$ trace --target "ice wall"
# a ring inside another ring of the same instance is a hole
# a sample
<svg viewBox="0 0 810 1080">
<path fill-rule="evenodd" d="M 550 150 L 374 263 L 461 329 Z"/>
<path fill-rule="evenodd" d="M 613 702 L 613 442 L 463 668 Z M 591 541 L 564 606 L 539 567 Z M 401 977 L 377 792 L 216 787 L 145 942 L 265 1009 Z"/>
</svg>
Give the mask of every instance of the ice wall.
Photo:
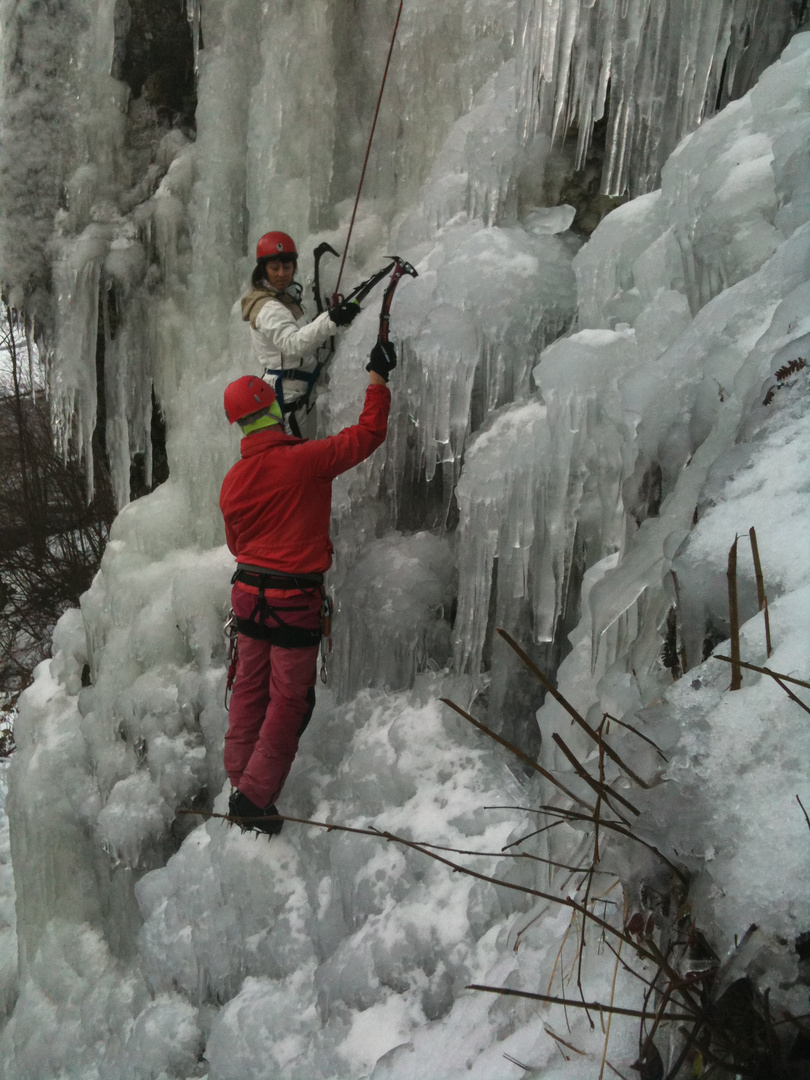
<svg viewBox="0 0 810 1080">
<path fill-rule="evenodd" d="M 387 448 L 334 485 L 336 648 L 314 722 L 284 796 L 284 812 L 466 850 L 476 872 L 577 896 L 577 877 L 502 850 L 538 824 L 522 806 L 549 800 L 549 790 L 514 778 L 509 759 L 437 702 L 448 695 L 512 733 L 517 715 L 536 733 L 531 692 L 517 691 L 491 636 L 497 624 L 514 631 L 532 656 L 557 664 L 565 692 L 595 724 L 604 712 L 646 725 L 670 757 L 671 789 L 634 793 L 657 840 L 676 816 L 671 843 L 688 856 L 704 920 L 723 947 L 753 905 L 767 945 L 754 966 L 763 985 L 797 984 L 776 944 L 807 924 L 805 871 L 790 860 L 785 904 L 768 903 L 767 883 L 801 843 L 788 804 L 803 782 L 792 757 L 783 762 L 786 841 L 768 855 L 768 829 L 748 830 L 733 772 L 747 772 L 762 806 L 779 738 L 757 741 L 756 709 L 790 732 L 800 762 L 806 737 L 769 683 L 730 703 L 717 660 L 674 686 L 658 655 L 673 605 L 690 618 L 680 643 L 691 666 L 724 631 L 723 560 L 733 533 L 756 523 L 779 626 L 776 660 L 794 671 L 807 662 L 801 603 L 806 582 L 793 535 L 804 520 L 802 446 L 806 417 L 803 375 L 762 404 L 777 367 L 805 353 L 808 267 L 807 38 L 799 37 L 753 91 L 683 140 L 664 168 L 662 186 L 611 214 L 586 245 L 568 231 L 574 208 L 542 206 L 543 168 L 554 163 L 548 112 L 527 144 L 516 104 L 529 29 L 549 30 L 548 13 L 486 0 L 441 4 L 407 3 L 347 275 L 355 281 L 394 247 L 420 270 L 398 291 L 393 322 L 401 357 Z M 17 136 L 34 117 L 55 145 L 44 89 L 22 95 L 10 75 L 45 57 L 74 81 L 75 108 L 58 122 L 77 139 L 59 160 L 66 200 L 48 232 L 17 189 L 41 159 L 3 159 L 16 184 L 2 194 L 5 236 L 41 227 L 40 249 L 3 242 L 9 281 L 37 305 L 36 258 L 17 266 L 13 252 L 54 251 L 52 397 L 64 427 L 92 435 L 98 346 L 103 338 L 108 428 L 120 501 L 126 504 L 129 450 L 145 447 L 146 403 L 153 385 L 166 413 L 171 478 L 148 497 L 123 506 L 94 586 L 57 629 L 54 655 L 22 702 L 9 805 L 17 894 L 20 976 L 14 985 L 9 932 L 0 935 L 5 1002 L 19 1001 L 0 1038 L 0 1076 L 124 1078 L 402 1077 L 431 1075 L 511 1078 L 531 1067 L 574 1077 L 532 1010 L 463 992 L 474 978 L 535 990 L 570 964 L 568 917 L 552 905 L 461 876 L 383 840 L 289 825 L 273 846 L 176 812 L 180 808 L 223 810 L 224 620 L 231 567 L 215 505 L 219 481 L 238 450 L 221 417 L 222 385 L 246 369 L 245 329 L 235 308 L 256 237 L 282 215 L 304 251 L 323 238 L 340 247 L 395 4 L 357 0 L 354 25 L 330 2 L 286 6 L 218 0 L 202 10 L 197 135 L 164 127 L 109 76 L 115 9 L 106 2 L 65 41 L 32 9 L 4 10 L 3 43 L 26 41 L 7 54 L 3 119 Z M 356 419 L 376 323 L 373 303 L 343 337 L 317 409 L 324 434 Z M 583 798 L 588 792 L 552 748 L 551 732 L 564 735 L 584 757 L 591 748 L 551 702 L 540 712 L 542 762 Z M 588 837 L 567 826 L 524 851 L 575 866 L 587 857 Z M 608 908 L 618 880 L 631 900 L 646 869 L 616 845 L 600 901 Z M 638 1049 L 631 1022 L 613 1026 L 611 1052 L 626 1074 Z M 624 733 L 615 743 L 657 781 L 666 771 Z M 745 569 L 746 648 L 764 657 Z M 584 967 L 595 995 L 611 989 L 596 948 Z M 723 739 L 711 732 L 746 724 L 727 772 Z M 597 1068 L 602 1045 L 582 1022 L 574 1034 Z M 618 995 L 629 1008 L 641 1004 L 637 981 L 617 976 Z M 727 875 L 745 902 L 714 903 Z M 573 32 L 580 6 L 569 3 L 554 30 Z M 787 530 L 768 529 L 773 495 Z M 699 845 L 707 829 L 717 832 L 717 851 Z M 693 44 L 699 21 L 682 22 Z"/>
<path fill-rule="evenodd" d="M 561 140 L 573 125 L 577 131 L 576 166 L 583 166 L 596 124 L 606 124 L 602 191 L 612 195 L 647 193 L 658 185 L 661 167 L 679 140 L 729 101 L 742 95 L 779 53 L 799 23 L 801 8 L 787 0 L 721 0 L 707 5 L 684 0 L 656 3 L 651 0 L 572 0 L 522 0 L 519 50 L 522 123 L 526 136 L 544 119 L 551 122 L 553 137 Z"/>
</svg>

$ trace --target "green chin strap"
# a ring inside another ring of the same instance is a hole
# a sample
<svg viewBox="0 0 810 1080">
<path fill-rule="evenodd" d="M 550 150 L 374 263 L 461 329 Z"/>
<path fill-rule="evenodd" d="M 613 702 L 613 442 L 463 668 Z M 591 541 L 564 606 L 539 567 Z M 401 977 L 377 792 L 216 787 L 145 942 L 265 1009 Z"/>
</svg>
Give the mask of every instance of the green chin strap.
<svg viewBox="0 0 810 1080">
<path fill-rule="evenodd" d="M 269 412 L 253 421 L 248 423 L 238 422 L 244 436 L 250 435 L 258 431 L 280 424 L 282 421 L 282 412 L 277 400 L 269 407 Z"/>
</svg>

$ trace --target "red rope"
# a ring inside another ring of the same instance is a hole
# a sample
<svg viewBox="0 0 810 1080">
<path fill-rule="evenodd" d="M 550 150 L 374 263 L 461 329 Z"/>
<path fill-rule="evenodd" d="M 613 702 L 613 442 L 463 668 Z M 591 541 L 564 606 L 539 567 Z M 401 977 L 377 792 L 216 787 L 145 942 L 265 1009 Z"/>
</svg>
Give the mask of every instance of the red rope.
<svg viewBox="0 0 810 1080">
<path fill-rule="evenodd" d="M 399 8 L 397 14 L 380 89 L 367 146 L 357 193 L 350 222 L 348 234 L 340 266 L 337 284 L 335 288 L 335 296 L 339 293 L 341 279 L 348 251 L 363 185 L 381 102 L 386 82 L 403 6 L 405 0 L 400 0 Z"/>
</svg>

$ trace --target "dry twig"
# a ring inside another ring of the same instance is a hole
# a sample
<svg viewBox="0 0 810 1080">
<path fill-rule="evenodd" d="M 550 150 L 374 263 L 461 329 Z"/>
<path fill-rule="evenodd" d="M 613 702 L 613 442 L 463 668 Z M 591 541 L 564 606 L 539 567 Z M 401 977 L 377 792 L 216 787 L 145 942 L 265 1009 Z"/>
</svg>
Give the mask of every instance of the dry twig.
<svg viewBox="0 0 810 1080">
<path fill-rule="evenodd" d="M 594 779 L 576 757 L 559 734 L 555 732 L 551 735 L 553 740 L 563 753 L 581 779 L 591 787 L 599 798 L 614 799 L 635 815 L 639 816 L 640 812 L 636 807 L 620 794 L 612 790 L 607 784 Z M 615 808 L 611 806 L 611 810 L 627 824 L 629 824 Z"/>
<path fill-rule="evenodd" d="M 766 667 L 759 666 L 746 662 L 740 660 L 739 663 L 741 667 L 763 674 L 768 675 L 775 679 L 780 679 L 785 682 L 789 682 L 804 688 L 810 689 L 810 682 L 793 677 L 782 673 L 776 672 Z M 733 663 L 732 658 L 721 654 L 713 654 L 713 659 L 718 659 L 729 663 Z"/>
<path fill-rule="evenodd" d="M 587 1002 L 507 988 L 476 984 L 469 984 L 466 989 L 499 994 L 505 996 L 515 996 L 555 1004 L 609 1014 L 627 1016 L 652 1020 L 659 1019 L 659 1014 L 609 1005 L 599 1002 Z M 678 1013 L 661 1016 L 660 1020 L 686 1021 L 694 1019 L 693 1015 L 689 1013 Z"/>
<path fill-rule="evenodd" d="M 758 548 L 757 538 L 755 529 L 752 525 L 749 531 L 749 535 L 755 572 L 759 610 L 764 611 L 764 620 L 767 656 L 770 657 L 772 651 L 771 644 L 768 602 L 764 584 L 764 578 Z"/>
<path fill-rule="evenodd" d="M 586 802 L 578 797 L 566 787 L 551 773 L 536 762 L 516 746 L 496 733 L 486 725 L 482 723 L 449 699 L 443 698 L 439 699 L 464 718 L 479 730 L 488 735 L 495 741 L 509 750 L 522 761 L 545 778 L 575 802 L 589 810 L 592 809 Z"/>
<path fill-rule="evenodd" d="M 538 679 L 547 691 L 569 714 L 576 723 L 599 745 L 604 744 L 606 754 L 640 786 L 646 789 L 651 786 L 630 768 L 622 759 L 608 744 L 603 742 L 599 735 L 572 706 L 550 681 L 536 666 L 528 656 L 507 632 L 499 628 L 497 632 L 517 654 L 526 666 Z"/>
<path fill-rule="evenodd" d="M 729 551 L 727 574 L 729 607 L 730 637 L 732 671 L 731 682 L 729 689 L 733 691 L 740 689 L 742 685 L 742 674 L 740 666 L 740 657 L 739 618 L 737 588 L 737 547 L 738 539 L 735 535 L 735 539 Z"/>
</svg>

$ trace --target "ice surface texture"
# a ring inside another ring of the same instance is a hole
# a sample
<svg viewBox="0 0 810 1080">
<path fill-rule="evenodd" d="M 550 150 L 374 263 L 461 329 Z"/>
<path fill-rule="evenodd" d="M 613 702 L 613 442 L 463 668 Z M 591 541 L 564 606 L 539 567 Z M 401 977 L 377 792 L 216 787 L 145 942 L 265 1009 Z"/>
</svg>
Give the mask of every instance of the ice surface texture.
<svg viewBox="0 0 810 1080">
<path fill-rule="evenodd" d="M 726 666 L 702 653 L 727 632 L 724 569 L 732 538 L 755 524 L 769 587 L 775 667 L 807 675 L 807 563 L 796 539 L 808 528 L 806 371 L 763 402 L 778 367 L 807 354 L 810 230 L 807 143 L 810 39 L 798 36 L 754 88 L 678 144 L 655 189 L 611 214 L 583 247 L 567 230 L 572 210 L 537 203 L 554 118 L 577 115 L 584 140 L 609 73 L 616 107 L 609 167 L 646 189 L 673 141 L 732 87 L 732 67 L 758 69 L 762 35 L 741 60 L 739 30 L 761 4 L 647 5 L 415 1 L 406 6 L 347 274 L 354 281 L 396 249 L 420 269 L 397 293 L 394 324 L 400 351 L 388 445 L 334 486 L 336 637 L 331 674 L 283 797 L 286 814 L 379 829 L 472 852 L 471 866 L 522 885 L 577 895 L 579 876 L 503 855 L 504 845 L 537 827 L 536 816 L 506 806 L 536 806 L 553 792 L 511 774 L 508 757 L 436 700 L 490 701 L 491 723 L 534 728 L 532 693 L 498 672 L 496 624 L 559 668 L 559 686 L 594 725 L 608 711 L 658 740 L 668 763 L 626 730 L 610 738 L 656 786 L 646 792 L 621 788 L 643 810 L 645 835 L 680 854 L 693 876 L 696 918 L 721 952 L 756 921 L 761 934 L 734 964 L 798 1013 L 798 983 L 786 940 L 810 925 L 803 822 L 794 795 L 809 803 L 805 717 L 771 679 L 746 676 L 743 691 L 728 694 Z M 0 991 L 13 1013 L 0 1036 L 0 1077 L 81 1080 L 466 1077 L 500 1080 L 525 1073 L 505 1055 L 560 1079 L 597 1074 L 605 1036 L 580 1015 L 567 1035 L 587 1056 L 565 1063 L 532 1006 L 462 991 L 471 980 L 537 991 L 574 973 L 569 912 L 449 871 L 419 852 L 377 839 L 289 824 L 273 844 L 175 812 L 185 806 L 224 808 L 224 620 L 232 561 L 223 544 L 215 493 L 238 448 L 221 417 L 222 385 L 245 370 L 246 334 L 233 304 L 248 276 L 254 239 L 275 222 L 292 230 L 304 252 L 322 238 L 341 246 L 390 25 L 388 6 L 363 0 L 353 24 L 328 0 L 288 6 L 213 0 L 202 11 L 197 142 L 159 127 L 109 76 L 115 4 L 104 0 L 91 20 L 67 5 L 63 24 L 3 5 L 3 274 L 52 336 L 51 392 L 63 439 L 80 434 L 87 452 L 97 409 L 96 348 L 103 338 L 108 431 L 119 502 L 126 504 L 130 450 L 145 448 L 152 385 L 166 413 L 171 479 L 148 497 L 122 507 L 95 584 L 56 630 L 53 655 L 22 700 L 9 798 L 20 971 L 15 981 L 7 861 L 0 845 Z M 377 318 L 372 303 L 342 338 L 317 410 L 324 434 L 356 419 Z M 605 848 L 604 909 L 618 922 L 647 886 L 668 887 L 630 845 Z M 590 797 L 550 738 L 560 734 L 584 760 L 594 746 L 554 701 L 540 710 L 541 761 L 583 799 Z M 535 839 L 526 851 L 578 867 L 591 857 L 588 836 L 565 826 Z M 662 635 L 675 600 L 690 620 L 681 642 L 690 670 L 677 684 L 660 662 Z M 658 90 L 676 93 L 685 70 L 694 74 L 649 158 L 637 153 Z M 744 655 L 766 659 L 748 560 L 739 556 Z M 551 87 L 536 137 L 525 143 L 519 120 L 535 69 Z M 609 1057 L 627 1076 L 637 1053 L 636 1022 L 613 1019 Z M 614 962 L 589 947 L 582 978 L 595 999 L 612 993 Z M 19 70 L 43 64 L 72 105 L 35 80 L 22 94 Z M 637 1008 L 641 984 L 619 972 L 615 1000 Z M 655 74 L 648 65 L 654 33 L 667 44 Z M 53 304 L 44 292 L 42 261 L 53 260 Z M 560 1032 L 566 1019 L 552 1007 L 542 1020 Z"/>
<path fill-rule="evenodd" d="M 745 92 L 784 46 L 798 18 L 791 0 L 721 0 L 702 4 L 687 0 L 596 0 L 523 0 L 521 7 L 520 90 L 525 134 L 531 134 L 539 120 L 551 118 L 553 135 L 560 139 L 574 123 L 578 131 L 577 166 L 584 164 L 596 122 L 606 121 L 606 152 L 601 189 L 610 195 L 642 194 L 657 186 L 662 165 L 679 140 L 730 100 Z"/>
</svg>

